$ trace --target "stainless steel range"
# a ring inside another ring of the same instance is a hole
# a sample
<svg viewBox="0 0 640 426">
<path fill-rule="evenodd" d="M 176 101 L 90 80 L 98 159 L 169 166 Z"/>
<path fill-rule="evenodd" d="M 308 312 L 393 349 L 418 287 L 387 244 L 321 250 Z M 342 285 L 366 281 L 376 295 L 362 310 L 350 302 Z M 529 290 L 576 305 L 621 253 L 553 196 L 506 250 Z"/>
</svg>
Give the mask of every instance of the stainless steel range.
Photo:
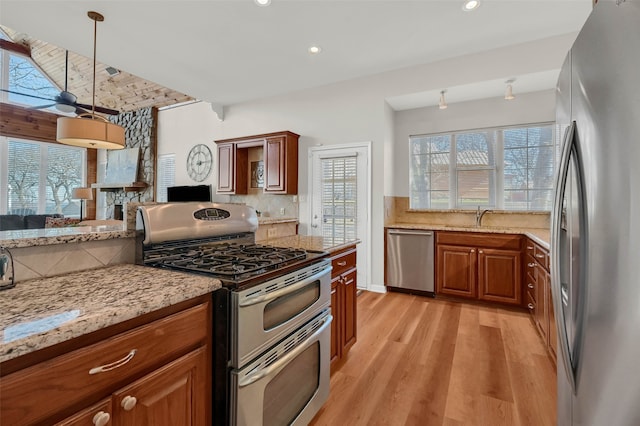
<svg viewBox="0 0 640 426">
<path fill-rule="evenodd" d="M 330 310 L 330 278 L 331 264 L 328 253 L 255 244 L 255 231 L 258 225 L 255 210 L 245 205 L 205 203 L 170 203 L 139 207 L 138 224 L 144 229 L 143 261 L 145 265 L 207 275 L 222 280 L 223 288 L 214 294 L 214 362 L 213 369 L 214 397 L 213 418 L 215 424 L 257 425 L 307 424 L 326 400 L 329 392 Z"/>
</svg>

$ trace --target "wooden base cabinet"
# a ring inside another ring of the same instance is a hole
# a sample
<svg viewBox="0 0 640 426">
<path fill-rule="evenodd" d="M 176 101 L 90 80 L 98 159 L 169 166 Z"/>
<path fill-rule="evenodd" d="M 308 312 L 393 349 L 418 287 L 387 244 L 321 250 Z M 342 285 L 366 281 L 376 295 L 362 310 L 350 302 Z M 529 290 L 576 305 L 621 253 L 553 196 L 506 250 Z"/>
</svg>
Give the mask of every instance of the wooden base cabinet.
<svg viewBox="0 0 640 426">
<path fill-rule="evenodd" d="M 549 252 L 538 244 L 527 238 L 524 260 L 524 273 L 525 290 L 527 297 L 526 305 L 530 312 L 532 319 L 538 330 L 549 352 L 554 360 L 556 359 L 557 334 L 551 288 Z"/>
<path fill-rule="evenodd" d="M 343 358 L 355 343 L 357 339 L 357 279 L 356 256 L 356 249 L 353 245 L 333 255 L 332 260 L 331 305 L 333 319 L 331 331 L 331 372 L 335 371 Z"/>
<path fill-rule="evenodd" d="M 182 308 L 170 307 L 97 331 L 90 337 L 83 336 L 65 343 L 59 352 L 54 350 L 45 359 L 33 358 L 33 363 L 3 376 L 0 382 L 0 424 L 114 425 L 206 425 L 211 423 L 211 307 L 209 295 L 183 303 Z"/>
<path fill-rule="evenodd" d="M 438 232 L 436 238 L 436 294 L 446 295 L 514 305 L 521 305 L 521 237 L 516 235 L 505 235 L 453 232 Z"/>
</svg>

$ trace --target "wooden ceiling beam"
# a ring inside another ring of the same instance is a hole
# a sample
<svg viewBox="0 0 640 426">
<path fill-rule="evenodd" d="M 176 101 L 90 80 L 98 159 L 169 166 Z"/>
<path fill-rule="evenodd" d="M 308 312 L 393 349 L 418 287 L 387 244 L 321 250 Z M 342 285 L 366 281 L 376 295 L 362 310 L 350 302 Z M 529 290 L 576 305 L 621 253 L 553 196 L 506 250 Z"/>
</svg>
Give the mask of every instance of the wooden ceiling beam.
<svg viewBox="0 0 640 426">
<path fill-rule="evenodd" d="M 0 39 L 0 48 L 4 50 L 10 51 L 17 54 L 28 57 L 31 57 L 31 52 L 30 47 L 4 39 Z"/>
</svg>

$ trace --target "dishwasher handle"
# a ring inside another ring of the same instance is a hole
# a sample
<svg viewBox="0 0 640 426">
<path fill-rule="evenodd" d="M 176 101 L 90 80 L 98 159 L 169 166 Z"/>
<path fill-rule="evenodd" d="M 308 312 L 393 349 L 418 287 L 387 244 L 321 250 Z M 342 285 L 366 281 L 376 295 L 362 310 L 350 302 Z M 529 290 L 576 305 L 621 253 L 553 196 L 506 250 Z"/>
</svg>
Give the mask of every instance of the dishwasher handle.
<svg viewBox="0 0 640 426">
<path fill-rule="evenodd" d="M 415 235 L 432 236 L 434 232 L 430 231 L 408 230 L 403 230 L 392 229 L 388 230 L 388 235 Z"/>
</svg>

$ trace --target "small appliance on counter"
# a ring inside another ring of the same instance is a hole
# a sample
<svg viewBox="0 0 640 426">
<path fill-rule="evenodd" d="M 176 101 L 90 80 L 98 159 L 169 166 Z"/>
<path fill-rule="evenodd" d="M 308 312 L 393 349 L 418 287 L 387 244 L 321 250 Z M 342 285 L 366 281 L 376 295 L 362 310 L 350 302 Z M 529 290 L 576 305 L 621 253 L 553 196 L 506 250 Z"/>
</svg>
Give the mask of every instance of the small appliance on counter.
<svg viewBox="0 0 640 426">
<path fill-rule="evenodd" d="M 14 271 L 13 258 L 11 252 L 7 249 L 3 247 L 0 247 L 0 290 L 4 290 L 15 287 L 15 278 Z"/>
</svg>

